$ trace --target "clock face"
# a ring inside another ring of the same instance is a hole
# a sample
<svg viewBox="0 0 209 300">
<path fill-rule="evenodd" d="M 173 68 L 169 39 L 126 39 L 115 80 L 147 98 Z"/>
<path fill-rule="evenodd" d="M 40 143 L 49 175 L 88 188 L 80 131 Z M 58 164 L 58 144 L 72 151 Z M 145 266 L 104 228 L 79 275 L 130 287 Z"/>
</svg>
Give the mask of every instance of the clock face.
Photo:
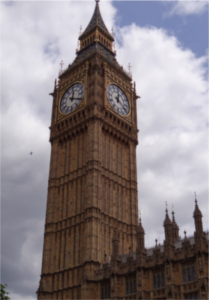
<svg viewBox="0 0 209 300">
<path fill-rule="evenodd" d="M 84 93 L 84 86 L 80 83 L 76 83 L 71 86 L 70 86 L 63 96 L 60 103 L 60 109 L 63 114 L 68 114 L 72 112 L 80 103 L 83 97 Z"/>
<path fill-rule="evenodd" d="M 130 111 L 128 99 L 127 98 L 123 91 L 117 86 L 113 84 L 110 84 L 107 89 L 107 93 L 109 101 L 111 105 L 117 113 L 123 116 L 124 116 L 128 115 L 129 111 Z"/>
</svg>

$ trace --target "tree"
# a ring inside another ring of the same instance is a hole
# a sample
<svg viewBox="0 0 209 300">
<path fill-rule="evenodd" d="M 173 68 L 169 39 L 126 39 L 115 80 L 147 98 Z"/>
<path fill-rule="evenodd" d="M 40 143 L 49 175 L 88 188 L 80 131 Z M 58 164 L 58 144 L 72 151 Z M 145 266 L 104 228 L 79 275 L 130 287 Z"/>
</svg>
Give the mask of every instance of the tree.
<svg viewBox="0 0 209 300">
<path fill-rule="evenodd" d="M 10 299 L 7 295 L 9 294 L 6 290 L 7 285 L 5 284 L 6 285 L 0 284 L 0 299 L 3 300 L 10 300 Z"/>
</svg>

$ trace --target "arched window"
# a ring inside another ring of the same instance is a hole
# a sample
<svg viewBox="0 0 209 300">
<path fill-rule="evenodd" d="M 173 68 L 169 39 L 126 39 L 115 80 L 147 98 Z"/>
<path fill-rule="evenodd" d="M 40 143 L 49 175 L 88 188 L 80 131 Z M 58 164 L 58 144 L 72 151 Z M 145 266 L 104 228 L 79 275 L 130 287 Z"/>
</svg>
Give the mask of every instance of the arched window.
<svg viewBox="0 0 209 300">
<path fill-rule="evenodd" d="M 161 285 L 160 275 L 159 273 L 157 276 L 157 283 L 159 289 Z"/>
<path fill-rule="evenodd" d="M 127 280 L 126 285 L 126 293 L 128 296 L 129 292 L 129 282 Z"/>
<path fill-rule="evenodd" d="M 157 288 L 156 281 L 156 277 L 157 276 L 153 275 L 153 288 L 156 289 Z"/>
<path fill-rule="evenodd" d="M 134 293 L 138 292 L 137 291 L 136 284 L 136 279 L 134 279 Z"/>
<path fill-rule="evenodd" d="M 161 281 L 162 287 L 165 287 L 165 281 L 164 274 L 161 274 Z"/>
</svg>

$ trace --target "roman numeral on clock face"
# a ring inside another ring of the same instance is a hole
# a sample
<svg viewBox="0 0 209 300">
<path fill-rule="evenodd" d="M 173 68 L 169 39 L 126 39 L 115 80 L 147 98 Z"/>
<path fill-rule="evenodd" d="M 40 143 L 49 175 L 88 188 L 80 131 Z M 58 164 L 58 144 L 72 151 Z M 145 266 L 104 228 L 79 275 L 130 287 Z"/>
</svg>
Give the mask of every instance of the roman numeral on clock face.
<svg viewBox="0 0 209 300">
<path fill-rule="evenodd" d="M 118 85 L 110 84 L 107 89 L 107 93 L 108 99 L 111 105 L 117 113 L 124 116 L 128 115 L 128 114 L 130 110 L 129 102 L 125 94 L 122 90 L 122 89 L 117 86 Z"/>
<path fill-rule="evenodd" d="M 60 110 L 63 114 L 67 114 L 72 112 L 80 103 L 83 97 L 84 93 L 84 86 L 80 83 L 76 83 L 69 87 L 63 96 L 60 102 Z"/>
</svg>

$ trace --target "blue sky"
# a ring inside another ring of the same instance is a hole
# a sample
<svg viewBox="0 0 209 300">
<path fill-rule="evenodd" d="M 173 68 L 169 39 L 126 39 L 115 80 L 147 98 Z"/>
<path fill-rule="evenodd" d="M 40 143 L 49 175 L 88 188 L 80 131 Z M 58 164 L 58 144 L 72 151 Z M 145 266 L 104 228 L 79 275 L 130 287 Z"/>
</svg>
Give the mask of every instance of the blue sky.
<svg viewBox="0 0 209 300">
<path fill-rule="evenodd" d="M 205 55 L 208 48 L 208 10 L 204 9 L 202 13 L 196 14 L 198 13 L 186 14 L 180 15 L 175 13 L 171 14 L 170 12 L 173 6 L 175 1 L 172 1 L 171 3 L 163 1 L 114 1 L 113 3 L 114 7 L 116 7 L 118 11 L 116 20 L 116 24 L 121 27 L 135 22 L 139 26 L 151 26 L 159 28 L 163 28 L 167 30 L 170 34 L 176 36 L 182 46 L 190 49 L 198 56 Z"/>
<path fill-rule="evenodd" d="M 192 215 L 194 208 L 194 192 L 196 190 L 199 206 L 203 214 L 203 227 L 208 230 L 208 66 L 208 2 L 200 1 L 133 1 L 125 2 L 100 0 L 101 13 L 109 31 L 114 27 L 116 41 L 117 61 L 126 68 L 131 62 L 133 79 L 136 83 L 137 92 L 141 97 L 137 102 L 139 141 L 137 148 L 138 198 L 145 233 L 145 246 L 149 247 L 155 244 L 155 239 L 164 240 L 164 230 L 162 225 L 165 215 L 165 201 L 168 202 L 169 215 L 173 204 L 181 237 L 185 229 L 190 236 L 194 233 L 194 223 Z M 12 299 L 35 300 L 41 269 L 41 264 L 50 154 L 49 131 L 51 117 L 52 97 L 48 95 L 53 91 L 54 81 L 58 76 L 61 59 L 65 69 L 74 59 L 80 25 L 85 29 L 91 19 L 95 5 L 95 1 L 10 1 L 0 3 L 1 7 L 1 118 L 2 126 L 1 151 L 2 191 L 1 195 L 2 225 L 1 237 L 2 245 L 1 259 L 2 264 L 1 269 L 2 282 L 6 282 Z M 28 155 L 32 150 L 35 155 Z"/>
</svg>

